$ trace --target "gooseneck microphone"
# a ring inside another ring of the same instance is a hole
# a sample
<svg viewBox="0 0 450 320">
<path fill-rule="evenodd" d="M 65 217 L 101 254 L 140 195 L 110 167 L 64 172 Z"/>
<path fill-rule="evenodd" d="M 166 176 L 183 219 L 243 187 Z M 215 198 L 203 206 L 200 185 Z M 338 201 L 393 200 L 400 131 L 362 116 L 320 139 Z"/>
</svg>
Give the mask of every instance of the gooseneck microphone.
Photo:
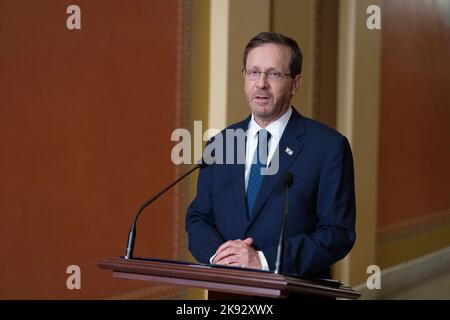
<svg viewBox="0 0 450 320">
<path fill-rule="evenodd" d="M 280 271 L 280 267 L 282 266 L 284 253 L 284 240 L 285 226 L 287 218 L 288 210 L 288 191 L 293 182 L 293 176 L 291 172 L 286 172 L 282 178 L 282 184 L 285 188 L 285 198 L 283 212 L 282 221 L 279 240 L 275 265 L 275 272 L 277 275 Z"/>
<path fill-rule="evenodd" d="M 134 246 L 136 234 L 136 223 L 139 216 L 144 209 L 150 204 L 157 199 L 163 194 L 174 186 L 179 182 L 196 170 L 204 168 L 209 165 L 202 163 L 198 164 L 173 182 L 157 194 L 150 199 L 145 202 L 136 212 L 133 218 L 128 238 L 126 251 L 124 258 L 127 259 L 132 259 L 133 257 Z"/>
</svg>

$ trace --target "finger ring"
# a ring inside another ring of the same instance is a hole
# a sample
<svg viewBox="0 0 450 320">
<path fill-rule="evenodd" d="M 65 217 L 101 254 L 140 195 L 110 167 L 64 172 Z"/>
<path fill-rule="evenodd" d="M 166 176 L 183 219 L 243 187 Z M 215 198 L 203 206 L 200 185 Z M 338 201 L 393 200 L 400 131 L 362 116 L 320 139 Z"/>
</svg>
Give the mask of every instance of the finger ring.
<svg viewBox="0 0 450 320">
<path fill-rule="evenodd" d="M 227 267 L 229 264 L 228 259 L 226 262 Z"/>
</svg>

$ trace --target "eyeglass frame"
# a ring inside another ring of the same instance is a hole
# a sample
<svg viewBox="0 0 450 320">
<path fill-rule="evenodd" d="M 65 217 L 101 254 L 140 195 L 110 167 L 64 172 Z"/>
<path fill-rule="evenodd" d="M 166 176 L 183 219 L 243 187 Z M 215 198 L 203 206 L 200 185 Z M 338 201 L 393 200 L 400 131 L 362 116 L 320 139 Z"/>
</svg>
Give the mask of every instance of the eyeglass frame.
<svg viewBox="0 0 450 320">
<path fill-rule="evenodd" d="M 270 72 L 279 74 L 283 76 L 278 79 L 274 80 L 277 81 L 281 80 L 287 77 L 294 78 L 292 73 L 289 73 L 285 74 L 281 72 L 277 71 L 261 71 L 251 70 L 258 73 L 258 77 L 256 79 L 252 80 L 249 79 L 249 81 L 258 81 L 262 73 L 264 73 L 269 81 L 270 81 L 269 74 Z M 245 67 L 240 71 L 242 72 L 245 79 L 247 79 L 247 71 L 248 71 Z M 273 79 L 272 80 L 273 82 Z"/>
</svg>

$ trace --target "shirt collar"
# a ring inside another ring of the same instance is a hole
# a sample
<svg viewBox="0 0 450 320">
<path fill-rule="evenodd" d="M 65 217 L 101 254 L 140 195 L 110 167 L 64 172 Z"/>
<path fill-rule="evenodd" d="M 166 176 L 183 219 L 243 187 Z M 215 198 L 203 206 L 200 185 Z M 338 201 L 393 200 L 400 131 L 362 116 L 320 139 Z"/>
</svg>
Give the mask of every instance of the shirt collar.
<svg viewBox="0 0 450 320">
<path fill-rule="evenodd" d="M 280 141 L 282 135 L 286 127 L 292 113 L 292 107 L 289 107 L 286 113 L 275 121 L 271 123 L 265 128 L 271 135 L 271 139 L 275 139 L 275 141 Z M 247 136 L 253 139 L 257 133 L 262 128 L 254 119 L 253 113 L 251 119 L 248 126 L 248 131 Z"/>
</svg>

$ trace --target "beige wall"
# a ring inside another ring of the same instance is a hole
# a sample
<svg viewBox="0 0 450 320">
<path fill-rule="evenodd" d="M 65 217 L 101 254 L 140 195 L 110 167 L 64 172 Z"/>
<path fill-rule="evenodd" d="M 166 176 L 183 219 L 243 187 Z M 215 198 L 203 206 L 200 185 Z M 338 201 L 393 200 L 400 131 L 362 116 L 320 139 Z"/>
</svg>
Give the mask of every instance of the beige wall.
<svg viewBox="0 0 450 320">
<path fill-rule="evenodd" d="M 297 39 L 304 55 L 303 70 L 304 78 L 302 87 L 292 102 L 305 116 L 313 116 L 313 108 L 315 89 L 314 67 L 316 61 L 314 57 L 315 44 L 314 37 L 314 20 L 316 16 L 316 7 L 313 0 L 304 1 L 280 0 L 250 0 L 246 1 L 232 0 L 225 0 L 211 3 L 218 8 L 211 10 L 211 27 L 214 33 L 209 36 L 221 49 L 215 52 L 214 44 L 210 49 L 210 70 L 213 96 L 210 96 L 210 121 L 213 127 L 219 129 L 244 118 L 250 113 L 243 91 L 243 80 L 241 72 L 243 66 L 242 54 L 246 44 L 253 36 L 263 31 L 273 31 L 285 33 Z M 222 91 L 228 93 L 221 100 Z M 228 68 L 224 71 L 222 64 L 226 64 Z M 212 68 L 217 68 L 218 72 L 212 72 Z M 224 57 L 224 50 L 229 54 Z M 227 17 L 224 24 L 223 15 Z"/>
<path fill-rule="evenodd" d="M 303 68 L 302 66 L 303 81 L 302 86 L 294 98 L 292 103 L 304 116 L 312 117 L 314 112 L 314 93 L 315 77 L 314 70 L 316 61 L 315 52 L 315 28 L 316 8 L 314 0 L 306 0 L 302 1 L 294 0 L 272 0 L 271 31 L 279 32 L 288 35 L 297 41 L 303 53 Z"/>
<path fill-rule="evenodd" d="M 244 81 L 241 71 L 243 67 L 242 53 L 249 40 L 260 32 L 270 30 L 270 0 L 231 0 L 230 3 L 228 51 L 229 66 L 228 85 L 227 125 L 234 123 L 243 119 L 250 113 L 243 90 Z"/>
<path fill-rule="evenodd" d="M 336 274 L 341 274 L 341 278 L 352 285 L 364 282 L 367 277 L 366 270 L 369 265 L 376 264 L 376 228 L 378 173 L 378 122 L 379 102 L 380 58 L 381 30 L 369 30 L 366 26 L 366 8 L 372 4 L 381 5 L 380 1 L 360 0 L 340 1 L 339 47 L 338 90 L 337 129 L 348 137 L 352 147 L 354 161 L 356 197 L 357 220 L 356 225 L 357 239 L 353 249 L 346 259 L 337 268 L 344 268 Z"/>
</svg>

